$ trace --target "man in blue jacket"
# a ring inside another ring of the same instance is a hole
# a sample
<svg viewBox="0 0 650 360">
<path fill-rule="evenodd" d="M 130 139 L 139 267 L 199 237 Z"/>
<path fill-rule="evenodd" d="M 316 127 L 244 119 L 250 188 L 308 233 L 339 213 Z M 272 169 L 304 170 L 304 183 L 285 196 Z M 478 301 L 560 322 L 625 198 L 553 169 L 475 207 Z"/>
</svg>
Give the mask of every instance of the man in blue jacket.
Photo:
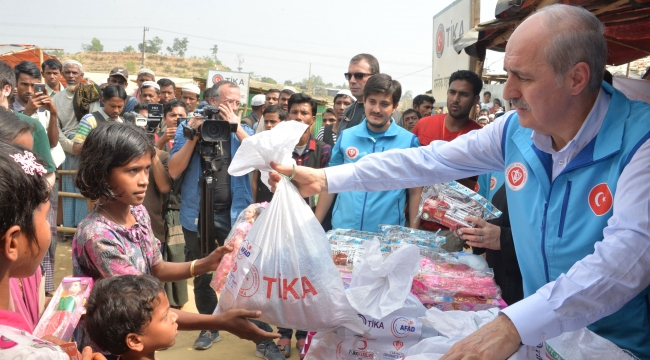
<svg viewBox="0 0 650 360">
<path fill-rule="evenodd" d="M 607 53 L 603 24 L 585 8 L 562 5 L 552 5 L 541 9 L 527 19 L 514 32 L 507 43 L 504 66 L 509 76 L 504 89 L 504 98 L 511 100 L 516 111 L 505 114 L 481 130 L 458 137 L 454 142 L 434 142 L 426 147 L 370 155 L 355 163 L 318 170 L 298 168 L 294 179 L 305 196 L 313 192 L 376 191 L 417 186 L 496 171 L 504 171 L 514 242 L 522 274 L 525 298 L 503 310 L 497 318 L 455 345 L 442 359 L 504 359 L 513 354 L 522 343 L 533 346 L 564 333 L 586 327 L 643 359 L 650 354 L 650 197 L 650 105 L 630 100 L 602 80 Z M 473 241 L 482 241 L 483 234 L 463 235 Z M 282 173 L 291 174 L 291 167 L 278 167 Z M 273 174 L 272 180 L 277 182 L 279 175 Z"/>
<path fill-rule="evenodd" d="M 187 261 L 195 260 L 202 257 L 198 228 L 199 210 L 200 206 L 199 181 L 202 172 L 201 165 L 201 157 L 197 148 L 198 135 L 191 139 L 186 139 L 183 135 L 183 127 L 193 127 L 197 130 L 203 122 L 203 118 L 193 118 L 180 124 L 176 132 L 170 159 L 168 165 L 169 173 L 172 178 L 177 179 L 183 176 L 181 186 L 182 199 L 180 209 L 180 220 L 186 245 Z M 240 106 L 240 91 L 237 85 L 229 81 L 223 81 L 213 85 L 209 100 L 210 104 L 219 108 L 221 118 L 238 124 L 236 132 L 231 133 L 230 140 L 224 142 L 224 146 L 229 146 L 233 158 L 242 140 L 253 134 L 253 130 L 245 124 L 241 124 L 241 120 L 234 114 Z M 214 204 L 214 225 L 218 244 L 222 245 L 239 213 L 252 203 L 252 193 L 251 184 L 248 176 L 230 176 L 231 204 Z M 212 314 L 217 305 L 217 298 L 215 292 L 209 285 L 213 275 L 209 273 L 198 276 L 194 279 L 194 288 L 195 300 L 198 311 L 202 314 Z M 202 331 L 194 344 L 195 348 L 201 350 L 210 348 L 212 344 L 221 340 L 218 332 L 207 329 Z"/>
<path fill-rule="evenodd" d="M 360 124 L 342 131 L 334 147 L 330 166 L 357 162 L 368 154 L 379 153 L 393 149 L 411 148 L 420 146 L 417 136 L 397 125 L 391 115 L 397 109 L 401 95 L 401 84 L 386 74 L 376 74 L 368 80 L 363 90 L 364 106 L 366 114 L 365 118 Z M 377 232 L 380 224 L 405 225 L 406 189 L 398 189 L 389 191 L 375 192 L 356 191 L 343 193 L 336 197 L 332 218 L 332 227 Z M 412 223 L 416 220 L 422 187 L 409 189 L 409 215 Z M 316 217 L 322 222 L 333 201 L 334 194 L 322 194 L 316 209 Z"/>
</svg>

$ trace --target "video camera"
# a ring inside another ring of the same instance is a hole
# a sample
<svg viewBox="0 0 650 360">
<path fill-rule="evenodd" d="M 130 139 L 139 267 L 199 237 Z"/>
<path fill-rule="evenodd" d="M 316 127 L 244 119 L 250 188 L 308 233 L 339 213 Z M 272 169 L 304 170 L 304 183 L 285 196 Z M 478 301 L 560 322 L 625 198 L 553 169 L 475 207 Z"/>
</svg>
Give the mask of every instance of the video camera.
<svg viewBox="0 0 650 360">
<path fill-rule="evenodd" d="M 155 133 L 159 128 L 163 118 L 163 104 L 148 104 L 148 115 L 149 116 L 145 117 L 138 113 L 133 111 L 125 113 L 123 116 L 125 121 L 133 124 L 138 127 L 145 128 L 148 133 Z"/>
<path fill-rule="evenodd" d="M 218 107 L 208 105 L 202 108 L 202 114 L 205 119 L 202 125 L 197 130 L 187 125 L 183 129 L 183 134 L 185 138 L 191 140 L 198 135 L 201 142 L 208 142 L 213 143 L 222 141 L 226 141 L 230 139 L 230 132 L 234 133 L 237 129 L 237 125 L 221 119 L 220 115 L 220 111 Z"/>
</svg>

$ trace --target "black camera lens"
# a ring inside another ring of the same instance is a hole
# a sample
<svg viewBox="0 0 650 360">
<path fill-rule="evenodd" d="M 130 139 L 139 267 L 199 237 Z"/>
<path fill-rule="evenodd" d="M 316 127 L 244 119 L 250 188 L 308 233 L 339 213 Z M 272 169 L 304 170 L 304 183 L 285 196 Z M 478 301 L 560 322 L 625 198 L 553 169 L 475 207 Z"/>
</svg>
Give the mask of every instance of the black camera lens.
<svg viewBox="0 0 650 360">
<path fill-rule="evenodd" d="M 201 127 L 201 132 L 202 140 L 210 142 L 223 141 L 228 140 L 230 136 L 230 125 L 227 121 L 219 120 L 205 120 Z"/>
</svg>

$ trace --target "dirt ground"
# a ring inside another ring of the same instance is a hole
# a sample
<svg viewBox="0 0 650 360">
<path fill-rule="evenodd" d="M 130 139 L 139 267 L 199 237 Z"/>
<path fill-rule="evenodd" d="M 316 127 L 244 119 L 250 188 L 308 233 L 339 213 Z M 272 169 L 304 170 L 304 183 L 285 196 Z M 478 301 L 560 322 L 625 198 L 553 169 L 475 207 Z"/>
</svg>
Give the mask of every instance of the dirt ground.
<svg viewBox="0 0 650 360">
<path fill-rule="evenodd" d="M 240 339 L 230 333 L 224 332 L 220 332 L 222 339 L 220 342 L 214 344 L 210 349 L 201 351 L 193 349 L 193 343 L 199 333 L 198 331 L 180 331 L 176 339 L 176 344 L 172 347 L 166 350 L 157 352 L 156 357 L 160 360 L 172 360 L 181 359 L 185 360 L 220 359 L 228 359 L 247 360 L 260 359 L 254 356 L 255 346 L 252 342 Z M 57 243 L 55 270 L 55 285 L 57 288 L 63 277 L 72 275 L 71 247 L 71 240 Z M 194 302 L 193 291 L 193 286 L 188 281 L 188 288 L 189 300 L 182 310 L 197 313 Z M 299 359 L 298 351 L 295 348 L 295 339 L 290 359 Z"/>
</svg>

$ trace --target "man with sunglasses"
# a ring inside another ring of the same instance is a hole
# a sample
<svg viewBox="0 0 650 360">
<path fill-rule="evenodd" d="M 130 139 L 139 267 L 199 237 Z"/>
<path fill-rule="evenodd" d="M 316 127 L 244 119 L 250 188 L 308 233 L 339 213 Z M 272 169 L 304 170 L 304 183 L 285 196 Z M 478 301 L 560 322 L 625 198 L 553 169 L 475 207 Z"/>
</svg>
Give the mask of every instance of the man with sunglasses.
<svg viewBox="0 0 650 360">
<path fill-rule="evenodd" d="M 345 110 L 342 121 L 339 125 L 339 133 L 346 129 L 357 125 L 361 123 L 365 117 L 364 101 L 363 96 L 365 85 L 369 78 L 373 75 L 378 74 L 380 71 L 378 60 L 372 55 L 363 53 L 355 56 L 350 60 L 348 71 L 344 76 L 348 80 L 351 93 L 357 100 Z"/>
</svg>

